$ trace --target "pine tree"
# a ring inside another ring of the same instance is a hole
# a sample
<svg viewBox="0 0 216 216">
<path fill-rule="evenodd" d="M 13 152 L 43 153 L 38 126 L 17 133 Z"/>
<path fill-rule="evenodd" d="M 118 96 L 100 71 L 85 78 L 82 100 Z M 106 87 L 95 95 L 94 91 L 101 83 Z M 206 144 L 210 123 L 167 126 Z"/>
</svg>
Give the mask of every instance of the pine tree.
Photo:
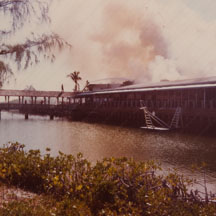
<svg viewBox="0 0 216 216">
<path fill-rule="evenodd" d="M 43 25 L 49 25 L 51 21 L 48 14 L 50 5 L 52 0 L 0 0 L 0 88 L 14 73 L 12 70 L 12 66 L 16 66 L 17 70 L 25 69 L 29 67 L 30 65 L 38 63 L 40 58 L 41 54 L 47 59 L 54 62 L 55 58 L 54 52 L 56 51 L 56 48 L 61 50 L 62 48 L 67 46 L 69 47 L 71 46 L 58 35 L 50 31 L 38 33 L 31 32 L 23 37 L 21 41 L 16 41 L 16 37 L 19 33 L 33 22 Z"/>
</svg>

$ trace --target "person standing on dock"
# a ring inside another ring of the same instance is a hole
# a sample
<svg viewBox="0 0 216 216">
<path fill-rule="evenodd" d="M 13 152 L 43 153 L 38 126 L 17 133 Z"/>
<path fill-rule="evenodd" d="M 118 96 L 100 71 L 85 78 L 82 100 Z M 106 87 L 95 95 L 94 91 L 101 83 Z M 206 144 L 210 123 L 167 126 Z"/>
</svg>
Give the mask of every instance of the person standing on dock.
<svg viewBox="0 0 216 216">
<path fill-rule="evenodd" d="M 64 92 L 64 87 L 62 83 L 61 87 L 61 91 Z"/>
</svg>

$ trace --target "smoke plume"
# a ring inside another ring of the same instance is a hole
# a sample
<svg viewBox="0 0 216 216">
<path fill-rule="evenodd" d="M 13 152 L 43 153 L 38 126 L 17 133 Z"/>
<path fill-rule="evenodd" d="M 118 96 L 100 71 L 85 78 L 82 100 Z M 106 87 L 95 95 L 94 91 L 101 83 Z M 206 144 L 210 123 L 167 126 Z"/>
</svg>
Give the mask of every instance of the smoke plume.
<svg viewBox="0 0 216 216">
<path fill-rule="evenodd" d="M 105 7 L 103 15 L 103 21 L 102 25 L 105 27 L 100 32 L 93 35 L 92 40 L 100 44 L 101 52 L 103 56 L 103 64 L 107 66 L 107 74 L 112 77 L 118 76 L 125 77 L 136 80 L 142 76 L 143 80 L 151 80 L 151 74 L 148 70 L 149 63 L 155 60 L 156 56 L 162 56 L 166 59 L 168 56 L 167 45 L 161 31 L 160 27 L 148 17 L 143 15 L 143 14 L 140 10 L 133 11 L 124 5 L 118 4 L 110 4 Z"/>
<path fill-rule="evenodd" d="M 96 0 L 89 2 L 82 0 L 64 0 L 55 2 L 51 10 L 51 17 L 53 21 L 52 28 L 64 38 L 71 43 L 73 47 L 70 53 L 62 53 L 53 65 L 48 67 L 46 63 L 40 65 L 39 69 L 30 70 L 33 77 L 21 75 L 25 79 L 25 83 L 32 84 L 37 88 L 60 88 L 60 84 L 63 83 L 66 90 L 70 90 L 74 87 L 72 81 L 65 76 L 74 71 L 80 71 L 84 84 L 86 80 L 90 81 L 104 78 L 115 77 L 121 77 L 130 79 L 140 82 L 144 82 L 159 81 L 163 79 L 173 80 L 197 77 L 211 76 L 216 74 L 216 15 L 206 16 L 205 11 L 212 6 L 204 3 L 206 5 L 204 12 L 201 7 L 195 7 L 196 1 L 201 2 L 201 0 L 138 0 L 134 1 L 128 0 L 112 0 L 106 1 Z M 44 72 L 49 79 L 49 86 L 43 77 Z"/>
</svg>

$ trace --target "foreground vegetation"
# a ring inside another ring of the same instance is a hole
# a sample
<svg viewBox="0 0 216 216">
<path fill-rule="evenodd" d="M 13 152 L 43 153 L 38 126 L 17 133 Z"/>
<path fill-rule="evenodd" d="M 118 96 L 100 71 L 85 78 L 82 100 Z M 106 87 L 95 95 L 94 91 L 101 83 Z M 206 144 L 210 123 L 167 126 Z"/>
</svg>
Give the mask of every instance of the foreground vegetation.
<svg viewBox="0 0 216 216">
<path fill-rule="evenodd" d="M 118 159 L 110 158 L 105 159 L 92 166 L 80 153 L 75 157 L 71 155 L 67 155 L 60 152 L 57 157 L 52 157 L 47 148 L 47 154 L 41 155 L 39 150 L 24 151 L 24 146 L 17 143 L 13 143 L 0 149 L 0 180 L 4 185 L 15 186 L 34 193 L 39 194 L 31 198 L 11 201 L 0 206 L 0 216 L 21 215 L 19 216 L 40 215 L 48 216 L 59 215 L 116 215 L 174 215 L 178 216 L 183 215 L 216 215 L 216 206 L 213 195 L 206 195 L 204 200 L 197 191 L 194 192 L 188 189 L 193 182 L 174 172 L 164 176 L 158 174 L 160 167 L 153 162 L 136 162 L 131 159 L 122 158 Z"/>
</svg>

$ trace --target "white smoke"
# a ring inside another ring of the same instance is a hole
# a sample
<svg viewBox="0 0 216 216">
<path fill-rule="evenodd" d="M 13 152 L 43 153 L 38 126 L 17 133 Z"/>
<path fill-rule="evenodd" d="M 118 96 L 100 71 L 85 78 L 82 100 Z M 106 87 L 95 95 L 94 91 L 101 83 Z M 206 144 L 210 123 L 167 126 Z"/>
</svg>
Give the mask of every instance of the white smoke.
<svg viewBox="0 0 216 216">
<path fill-rule="evenodd" d="M 206 6 L 205 11 L 202 12 L 202 8 L 193 7 L 194 0 L 166 0 L 162 1 L 156 0 L 138 0 L 134 1 L 124 0 L 112 0 L 106 1 L 96 0 L 89 2 L 82 0 L 64 0 L 55 2 L 52 8 L 51 15 L 53 22 L 52 28 L 73 45 L 71 53 L 64 53 L 54 64 L 49 67 L 44 64 L 40 65 L 40 71 L 37 76 L 36 68 L 31 82 L 31 75 L 26 81 L 29 85 L 35 80 L 35 87 L 44 88 L 60 88 L 60 83 L 64 83 L 66 89 L 71 90 L 73 85 L 71 81 L 66 78 L 66 74 L 76 70 L 80 71 L 83 79 L 83 84 L 87 80 L 95 80 L 110 77 L 126 77 L 139 80 L 139 82 L 150 81 L 158 81 L 162 79 L 172 80 L 206 76 L 211 76 L 216 74 L 216 20 L 211 16 L 204 16 L 206 9 L 212 7 L 206 3 L 201 3 Z M 43 73 L 51 76 L 49 83 L 43 82 Z M 197 3 L 203 0 L 196 0 Z"/>
</svg>

